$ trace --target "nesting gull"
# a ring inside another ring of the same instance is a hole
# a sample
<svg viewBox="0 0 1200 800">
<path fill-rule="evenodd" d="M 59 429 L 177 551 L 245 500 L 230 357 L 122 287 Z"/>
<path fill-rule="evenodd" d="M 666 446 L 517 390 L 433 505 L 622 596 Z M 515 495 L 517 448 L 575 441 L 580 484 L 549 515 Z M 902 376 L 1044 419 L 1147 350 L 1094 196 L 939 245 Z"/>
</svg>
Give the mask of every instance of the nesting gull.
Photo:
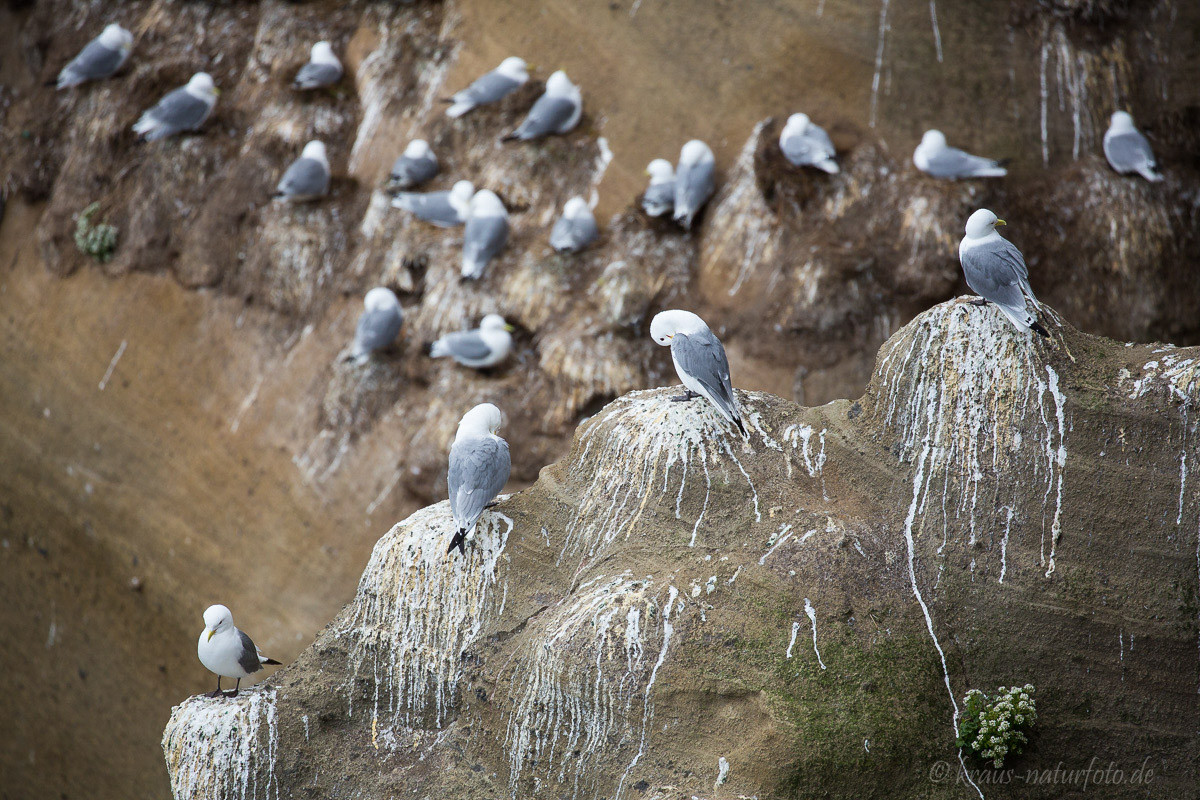
<svg viewBox="0 0 1200 800">
<path fill-rule="evenodd" d="M 118 24 L 113 23 L 105 27 L 101 34 L 89 42 L 74 59 L 64 66 L 53 83 L 60 89 L 76 86 L 85 82 L 105 79 L 115 74 L 126 61 L 131 53 L 133 42 L 132 34 Z"/>
<path fill-rule="evenodd" d="M 581 197 L 576 196 L 568 200 L 564 207 L 563 214 L 555 223 L 550 236 L 550 244 L 556 251 L 574 253 L 582 250 L 595 241 L 598 235 L 598 228 L 593 214 L 586 201 Z"/>
<path fill-rule="evenodd" d="M 746 435 L 731 382 L 729 365 L 723 345 L 698 315 L 684 310 L 669 310 L 658 313 L 651 322 L 650 333 L 656 343 L 670 347 L 675 368 L 686 389 L 684 396 L 672 397 L 674 401 L 684 402 L 702 396 L 711 403 L 722 417 L 736 425 L 742 434 Z"/>
<path fill-rule="evenodd" d="M 357 364 L 365 363 L 373 352 L 384 349 L 392 344 L 400 332 L 403 324 L 403 313 L 398 299 L 392 291 L 385 287 L 376 287 L 367 292 L 364 301 L 364 310 L 358 321 L 350 356 Z"/>
<path fill-rule="evenodd" d="M 442 101 L 452 104 L 446 110 L 447 116 L 454 118 L 460 117 L 476 107 L 497 102 L 524 84 L 528 79 L 526 62 L 518 57 L 508 57 L 495 69 L 478 78 L 467 88 Z"/>
<path fill-rule="evenodd" d="M 715 161 L 712 151 L 705 143 L 699 140 L 692 140 L 685 144 L 681 150 L 679 161 L 675 171 L 674 219 L 686 229 L 690 229 L 695 216 L 713 194 Z"/>
<path fill-rule="evenodd" d="M 969 154 L 962 150 L 947 146 L 945 135 L 940 131 L 932 129 L 925 132 L 920 143 L 913 153 L 913 163 L 920 170 L 934 177 L 951 179 L 983 177 L 1000 177 L 1007 174 L 1003 161 L 995 160 Z"/>
<path fill-rule="evenodd" d="M 488 368 L 502 361 L 512 349 L 512 328 L 499 314 L 489 314 L 483 318 L 479 329 L 446 334 L 431 344 L 430 356 L 435 358 L 449 356 L 462 365 L 478 369 Z"/>
<path fill-rule="evenodd" d="M 664 159 L 654 159 L 647 167 L 645 172 L 650 178 L 649 184 L 642 197 L 641 204 L 644 211 L 651 217 L 658 217 L 673 211 L 675 190 L 675 176 L 673 164 Z"/>
<path fill-rule="evenodd" d="M 310 59 L 297 73 L 293 82 L 293 88 L 304 90 L 317 89 L 331 86 L 340 81 L 343 74 L 343 67 L 333 51 L 330 42 L 322 41 L 313 45 L 310 52 Z"/>
<path fill-rule="evenodd" d="M 314 140 L 306 144 L 300 157 L 288 167 L 277 186 L 273 198 L 294 202 L 301 202 L 320 198 L 328 193 L 330 182 L 330 169 L 325 147 L 322 142 Z"/>
<path fill-rule="evenodd" d="M 395 190 L 406 190 L 424 183 L 436 176 L 439 170 L 438 160 L 427 142 L 422 139 L 414 139 L 408 144 L 403 153 L 392 165 L 389 176 L 388 188 Z"/>
<path fill-rule="evenodd" d="M 214 86 L 212 77 L 208 73 L 200 72 L 192 76 L 187 84 L 168 93 L 154 106 L 142 114 L 132 129 L 144 140 L 151 141 L 172 136 L 185 131 L 193 131 L 199 128 L 209 116 L 215 104 L 219 91 Z"/>
<path fill-rule="evenodd" d="M 457 529 L 447 550 L 447 556 L 457 548 L 465 557 L 465 542 L 474 537 L 475 527 L 484 510 L 492 505 L 494 499 L 504 487 L 509 477 L 511 463 L 508 445 L 503 439 L 495 435 L 502 423 L 501 411 L 492 403 L 483 403 L 474 407 L 462 417 L 450 453 L 447 479 L 450 506 Z"/>
<path fill-rule="evenodd" d="M 391 206 L 408 211 L 421 220 L 439 227 L 454 227 L 466 223 L 470 202 L 475 192 L 473 184 L 465 179 L 454 183 L 452 190 L 422 193 L 411 192 L 398 194 L 392 199 Z"/>
<path fill-rule="evenodd" d="M 517 129 L 503 137 L 504 141 L 518 139 L 526 141 L 538 139 L 551 134 L 565 134 L 574 128 L 579 122 L 582 112 L 582 100 L 580 88 L 572 83 L 564 71 L 560 70 L 553 73 L 547 81 L 544 93 L 539 97 L 531 108 L 526 118 Z"/>
<path fill-rule="evenodd" d="M 507 211 L 497 195 L 489 190 L 481 190 L 472 197 L 469 206 L 464 233 L 461 273 L 464 279 L 477 279 L 481 277 L 488 264 L 505 246 L 508 236 L 508 224 Z"/>
<path fill-rule="evenodd" d="M 840 169 L 834 158 L 836 153 L 830 137 L 824 129 L 812 123 L 809 117 L 802 113 L 795 113 L 789 117 L 779 137 L 779 147 L 790 163 L 796 166 L 807 166 L 817 168 L 831 174 L 839 173 Z"/>
<path fill-rule="evenodd" d="M 971 302 L 977 305 L 985 305 L 989 302 L 995 303 L 1014 325 L 1023 332 L 1033 330 L 1044 337 L 1049 335 L 1027 308 L 1027 300 L 1037 309 L 1039 305 L 1030 285 L 1024 257 L 1014 245 L 999 235 L 995 227 L 1007 224 L 988 209 L 979 209 L 970 216 L 965 227 L 965 237 L 960 241 L 959 255 L 968 286 L 983 299 Z"/>
<path fill-rule="evenodd" d="M 205 628 L 200 635 L 197 647 L 197 653 L 200 661 L 207 669 L 217 675 L 217 689 L 208 696 L 236 697 L 240 688 L 240 680 L 262 669 L 263 665 L 280 665 L 281 662 L 263 656 L 249 637 L 233 625 L 231 612 L 226 606 L 218 604 L 209 607 L 204 613 Z M 229 693 L 221 692 L 221 677 L 237 679 L 235 689 Z"/>
<path fill-rule="evenodd" d="M 1135 172 L 1152 182 L 1163 181 L 1163 176 L 1157 171 L 1157 163 L 1146 137 L 1135 126 L 1132 116 L 1128 112 L 1118 111 L 1111 116 L 1110 126 L 1106 132 L 1103 141 L 1103 146 L 1106 157 L 1113 169 L 1119 173 L 1124 174 Z"/>
</svg>

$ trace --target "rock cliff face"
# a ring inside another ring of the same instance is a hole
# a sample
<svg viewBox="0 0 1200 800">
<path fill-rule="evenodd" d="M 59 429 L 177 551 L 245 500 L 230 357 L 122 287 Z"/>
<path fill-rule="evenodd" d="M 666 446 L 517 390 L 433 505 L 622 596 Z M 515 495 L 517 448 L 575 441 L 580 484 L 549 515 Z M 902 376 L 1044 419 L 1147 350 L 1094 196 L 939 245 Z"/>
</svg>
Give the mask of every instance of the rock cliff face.
<svg viewBox="0 0 1200 800">
<path fill-rule="evenodd" d="M 1049 311 L 1051 338 L 1044 343 L 1017 334 L 997 311 L 953 300 L 919 316 L 885 343 L 864 397 L 806 409 L 764 393 L 741 393 L 751 435 L 744 442 L 706 405 L 673 403 L 664 389 L 625 394 L 579 428 L 568 456 L 489 513 L 467 558 L 444 557 L 451 524 L 445 503 L 423 508 L 380 538 L 353 601 L 294 663 L 235 700 L 190 699 L 175 709 L 162 741 L 176 797 L 342 796 L 577 797 L 975 796 L 968 781 L 930 782 L 935 762 L 960 763 L 953 741 L 965 690 L 1024 681 L 1038 686 L 1040 722 L 1032 748 L 1012 765 L 1020 771 L 1114 761 L 1128 772 L 1150 758 L 1156 796 L 1183 796 L 1199 778 L 1192 738 L 1197 709 L 1200 494 L 1188 468 L 1197 458 L 1198 353 L 1189 349 L 1123 345 L 1079 333 Z M 1022 796 L 1061 797 L 1062 786 L 1025 787 Z M 1133 797 L 1128 785 L 1098 791 Z"/>
</svg>

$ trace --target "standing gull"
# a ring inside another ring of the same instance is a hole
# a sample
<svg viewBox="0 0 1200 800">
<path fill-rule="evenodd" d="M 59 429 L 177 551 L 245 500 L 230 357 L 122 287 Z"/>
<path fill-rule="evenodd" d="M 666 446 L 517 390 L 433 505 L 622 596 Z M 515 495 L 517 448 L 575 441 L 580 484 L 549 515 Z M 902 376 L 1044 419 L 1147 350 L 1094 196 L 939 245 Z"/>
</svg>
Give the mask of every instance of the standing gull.
<svg viewBox="0 0 1200 800">
<path fill-rule="evenodd" d="M 330 43 L 326 41 L 321 41 L 312 46 L 310 53 L 310 59 L 297 73 L 293 82 L 293 88 L 303 90 L 317 89 L 331 86 L 339 82 L 343 74 L 343 67 L 333 51 Z"/>
<path fill-rule="evenodd" d="M 398 299 L 392 291 L 385 287 L 377 287 L 370 290 L 364 298 L 364 310 L 358 321 L 350 357 L 357 364 L 364 364 L 373 352 L 384 349 L 392 344 L 400 332 L 403 324 L 403 313 Z"/>
<path fill-rule="evenodd" d="M 1103 138 L 1103 146 L 1106 157 L 1113 169 L 1119 173 L 1124 174 L 1135 172 L 1152 182 L 1163 181 L 1163 176 L 1157 171 L 1157 163 L 1146 137 L 1135 127 L 1132 115 L 1123 111 L 1118 111 L 1112 114 L 1110 125 Z"/>
<path fill-rule="evenodd" d="M 461 273 L 464 279 L 477 279 L 481 277 L 488 264 L 505 246 L 508 236 L 508 224 L 507 211 L 497 195 L 489 190 L 481 190 L 472 197 L 469 206 L 464 233 Z"/>
<path fill-rule="evenodd" d="M 72 61 L 62 68 L 55 82 L 57 89 L 69 88 L 89 81 L 105 79 L 114 75 L 126 61 L 131 53 L 133 42 L 132 34 L 118 24 L 113 23 L 104 28 L 100 35 L 89 42 Z"/>
<path fill-rule="evenodd" d="M 457 547 L 461 555 L 465 555 L 465 542 L 473 537 L 478 520 L 506 484 L 510 473 L 511 463 L 508 444 L 494 433 L 503 423 L 500 410 L 492 403 L 483 403 L 474 407 L 462 417 L 450 453 L 447 479 L 450 506 L 457 529 L 447 550 L 447 556 Z"/>
<path fill-rule="evenodd" d="M 217 689 L 208 696 L 236 697 L 240 688 L 240 680 L 262 669 L 263 665 L 281 665 L 279 661 L 262 656 L 253 642 L 246 634 L 234 626 L 230 610 L 222 604 L 209 606 L 203 615 L 205 627 L 198 640 L 197 651 L 199 659 L 206 668 L 217 675 Z M 221 677 L 233 678 L 238 681 L 232 693 L 221 692 Z"/>
<path fill-rule="evenodd" d="M 674 210 L 675 178 L 674 167 L 670 162 L 664 159 L 655 159 L 650 162 L 645 171 L 650 178 L 649 185 L 643 194 L 641 202 L 643 210 L 651 217 L 659 217 Z"/>
<path fill-rule="evenodd" d="M 685 144 L 681 150 L 679 161 L 675 171 L 674 219 L 686 229 L 690 229 L 695 216 L 713 194 L 715 161 L 712 151 L 705 143 L 699 140 L 692 140 Z"/>
<path fill-rule="evenodd" d="M 403 153 L 392 165 L 389 176 L 388 186 L 389 190 L 404 190 L 423 184 L 437 175 L 439 168 L 437 158 L 426 141 L 422 139 L 414 139 L 408 144 Z"/>
<path fill-rule="evenodd" d="M 951 179 L 983 177 L 1000 177 L 1007 174 L 1003 162 L 969 154 L 962 150 L 947 146 L 945 135 L 938 130 L 932 129 L 925 132 L 920 143 L 913 153 L 913 163 L 920 170 L 934 177 Z"/>
<path fill-rule="evenodd" d="M 564 207 L 563 214 L 555 223 L 550 236 L 550 244 L 556 251 L 574 253 L 582 250 L 598 238 L 598 230 L 594 215 L 583 198 L 576 196 L 568 200 Z"/>
<path fill-rule="evenodd" d="M 526 141 L 538 139 L 551 134 L 565 134 L 574 128 L 579 122 L 582 112 L 582 100 L 580 88 L 572 83 L 564 71 L 560 70 L 553 73 L 547 81 L 545 90 L 530 109 L 526 118 L 517 129 L 503 137 L 503 141 L 518 139 Z"/>
<path fill-rule="evenodd" d="M 290 165 L 280 180 L 273 197 L 293 202 L 301 202 L 319 198 L 328 193 L 330 182 L 330 169 L 325 146 L 322 142 L 314 140 L 307 143 L 302 152 L 301 157 Z"/>
<path fill-rule="evenodd" d="M 462 365 L 478 369 L 488 368 L 502 361 L 511 352 L 513 327 L 505 322 L 504 318 L 497 314 L 489 314 L 483 318 L 479 329 L 452 333 L 442 336 L 430 345 L 430 356 L 435 358 L 449 356 Z"/>
<path fill-rule="evenodd" d="M 408 211 L 418 218 L 435 226 L 449 228 L 464 224 L 467 219 L 470 201 L 475 193 L 474 186 L 470 181 L 460 180 L 454 184 L 451 190 L 422 193 L 411 192 L 396 194 L 391 203 L 393 207 Z"/>
<path fill-rule="evenodd" d="M 187 84 L 168 93 L 154 106 L 142 114 L 132 129 L 144 140 L 151 141 L 172 136 L 185 131 L 193 131 L 199 128 L 209 116 L 215 104 L 219 91 L 215 87 L 211 76 L 203 71 L 192 76 Z"/>
<path fill-rule="evenodd" d="M 698 315 L 684 310 L 669 310 L 658 313 L 651 322 L 650 335 L 660 345 L 670 347 L 675 368 L 686 389 L 684 395 L 670 398 L 683 403 L 697 397 L 703 397 L 711 403 L 722 417 L 735 424 L 745 437 L 746 431 L 741 420 L 735 393 L 731 384 L 729 364 L 722 344 Z"/>
<path fill-rule="evenodd" d="M 442 101 L 452 104 L 445 110 L 448 117 L 455 118 L 460 117 L 476 107 L 497 102 L 524 84 L 528 79 L 526 62 L 518 57 L 508 57 L 495 69 L 478 78 L 467 88 Z"/>
<path fill-rule="evenodd" d="M 1033 330 L 1043 337 L 1049 336 L 1027 307 L 1027 300 L 1032 302 L 1035 310 L 1039 304 L 1030 286 L 1026 264 L 1020 251 L 1011 243 L 999 235 L 995 227 L 1007 224 L 988 209 L 979 209 L 969 217 L 959 249 L 960 259 L 968 286 L 983 298 L 972 302 L 977 305 L 985 305 L 989 302 L 995 303 L 1016 328 L 1023 332 Z"/>
<path fill-rule="evenodd" d="M 789 117 L 780 135 L 779 142 L 780 149 L 791 164 L 802 167 L 807 166 L 817 168 L 831 174 L 839 173 L 840 169 L 834 158 L 836 153 L 832 142 L 824 129 L 812 123 L 807 114 L 797 113 Z"/>
</svg>

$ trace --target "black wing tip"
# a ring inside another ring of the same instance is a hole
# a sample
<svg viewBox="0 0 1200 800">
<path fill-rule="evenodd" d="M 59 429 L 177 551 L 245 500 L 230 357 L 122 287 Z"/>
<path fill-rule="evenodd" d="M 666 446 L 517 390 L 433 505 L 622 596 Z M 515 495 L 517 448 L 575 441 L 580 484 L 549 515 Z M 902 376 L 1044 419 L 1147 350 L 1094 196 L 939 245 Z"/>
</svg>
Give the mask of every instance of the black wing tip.
<svg viewBox="0 0 1200 800">
<path fill-rule="evenodd" d="M 1045 338 L 1049 338 L 1049 334 L 1046 329 L 1035 320 L 1030 323 L 1030 328 L 1035 332 L 1041 336 Z"/>
<path fill-rule="evenodd" d="M 465 556 L 465 548 L 466 530 L 460 528 L 453 536 L 446 553 L 448 558 L 457 547 L 461 556 Z"/>
<path fill-rule="evenodd" d="M 271 658 L 265 658 L 262 662 L 262 664 L 267 665 L 278 666 L 282 666 L 282 662 Z"/>
<path fill-rule="evenodd" d="M 996 159 L 993 164 L 997 167 L 1006 167 L 1012 163 L 1012 158 L 1006 157 L 1007 158 Z"/>
<path fill-rule="evenodd" d="M 514 131 L 504 135 L 500 139 L 501 142 L 507 142 L 517 140 L 521 138 L 518 132 Z"/>
<path fill-rule="evenodd" d="M 743 423 L 738 417 L 733 420 L 744 438 L 748 436 L 747 431 Z"/>
<path fill-rule="evenodd" d="M 446 104 L 451 104 L 456 101 L 451 97 L 443 97 L 439 98 L 439 102 Z"/>
</svg>

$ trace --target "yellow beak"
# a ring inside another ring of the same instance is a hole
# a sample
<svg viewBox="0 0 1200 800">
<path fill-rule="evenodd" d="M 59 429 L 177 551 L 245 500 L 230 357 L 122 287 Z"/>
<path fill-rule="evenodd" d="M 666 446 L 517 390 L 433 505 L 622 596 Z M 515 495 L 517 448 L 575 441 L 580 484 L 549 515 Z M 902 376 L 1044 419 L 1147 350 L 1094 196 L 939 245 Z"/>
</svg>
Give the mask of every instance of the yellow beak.
<svg viewBox="0 0 1200 800">
<path fill-rule="evenodd" d="M 515 331 L 515 327 L 514 326 L 510 324 L 506 324 L 504 327 L 505 330 L 510 333 Z"/>
<path fill-rule="evenodd" d="M 994 225 L 999 226 L 1007 225 L 1006 221 L 1002 219 L 997 219 Z"/>
<path fill-rule="evenodd" d="M 215 630 L 210 630 L 208 631 L 208 635 L 206 641 L 211 641 L 211 639 L 215 633 Z"/>
</svg>

